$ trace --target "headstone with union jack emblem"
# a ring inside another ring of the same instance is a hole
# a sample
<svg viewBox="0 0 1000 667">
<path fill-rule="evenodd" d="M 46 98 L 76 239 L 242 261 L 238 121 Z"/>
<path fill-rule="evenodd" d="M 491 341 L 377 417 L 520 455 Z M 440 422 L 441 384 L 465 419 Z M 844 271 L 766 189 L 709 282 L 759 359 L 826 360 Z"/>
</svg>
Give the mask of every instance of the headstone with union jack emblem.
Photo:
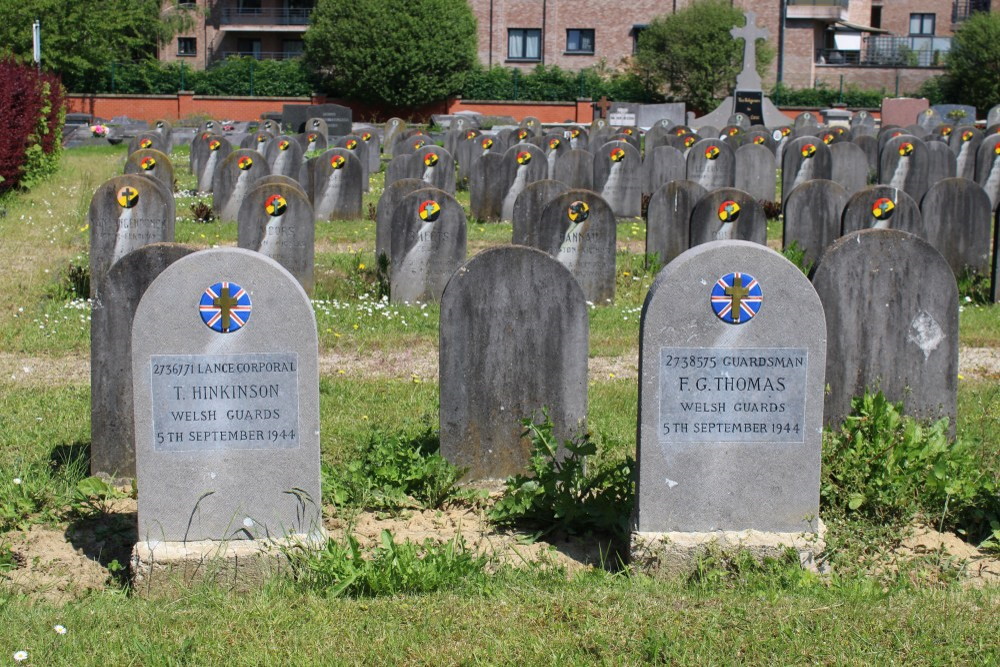
<svg viewBox="0 0 1000 667">
<path fill-rule="evenodd" d="M 632 561 L 643 570 L 675 572 L 689 569 L 711 541 L 716 540 L 722 547 L 741 546 L 757 556 L 777 556 L 785 546 L 795 548 L 806 558 L 823 548 L 811 542 L 822 536 L 818 518 L 824 382 L 826 362 L 826 325 L 820 299 L 801 270 L 767 246 L 743 241 L 714 241 L 691 248 L 665 267 L 657 276 L 644 305 L 641 323 L 638 457 L 640 462 L 632 544 Z"/>
</svg>

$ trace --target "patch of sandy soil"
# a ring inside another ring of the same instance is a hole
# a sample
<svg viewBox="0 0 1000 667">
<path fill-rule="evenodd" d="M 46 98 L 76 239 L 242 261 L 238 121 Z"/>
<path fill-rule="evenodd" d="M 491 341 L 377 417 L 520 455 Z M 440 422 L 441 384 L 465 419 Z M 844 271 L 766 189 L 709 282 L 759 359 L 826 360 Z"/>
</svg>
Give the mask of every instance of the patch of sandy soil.
<svg viewBox="0 0 1000 667">
<path fill-rule="evenodd" d="M 943 533 L 925 526 L 915 526 L 910 534 L 905 537 L 894 552 L 903 559 L 910 559 L 921 556 L 932 555 L 939 556 L 952 566 L 961 568 L 966 585 L 977 588 L 989 584 L 1000 584 L 1000 558 L 989 556 L 952 533 Z"/>
</svg>

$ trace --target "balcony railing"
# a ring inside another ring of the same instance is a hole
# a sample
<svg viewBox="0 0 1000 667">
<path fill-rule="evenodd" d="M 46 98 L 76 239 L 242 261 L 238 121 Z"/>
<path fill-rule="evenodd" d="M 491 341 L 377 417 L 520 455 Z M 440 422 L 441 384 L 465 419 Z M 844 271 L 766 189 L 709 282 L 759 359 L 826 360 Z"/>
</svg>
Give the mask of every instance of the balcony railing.
<svg viewBox="0 0 1000 667">
<path fill-rule="evenodd" d="M 286 60 L 301 57 L 303 52 L 269 51 L 213 51 L 213 59 L 225 59 L 229 57 L 252 57 L 258 60 Z"/>
<path fill-rule="evenodd" d="M 312 8 L 262 8 L 258 9 L 236 8 L 223 8 L 220 22 L 224 25 L 258 25 L 262 26 L 271 25 L 308 25 Z"/>
<path fill-rule="evenodd" d="M 951 37 L 919 36 L 905 37 L 883 36 L 868 36 L 863 38 L 860 64 L 873 66 L 896 67 L 938 67 L 944 65 L 945 54 L 951 49 Z"/>
<path fill-rule="evenodd" d="M 990 11 L 991 0 L 954 0 L 952 10 L 952 23 L 958 23 L 967 19 L 975 12 Z"/>
<path fill-rule="evenodd" d="M 792 6 L 832 6 L 844 8 L 847 8 L 849 4 L 849 0 L 786 0 L 787 5 Z"/>
<path fill-rule="evenodd" d="M 856 50 L 828 49 L 820 49 L 817 53 L 816 62 L 820 64 L 837 65 L 859 65 L 861 62 L 860 51 Z"/>
</svg>

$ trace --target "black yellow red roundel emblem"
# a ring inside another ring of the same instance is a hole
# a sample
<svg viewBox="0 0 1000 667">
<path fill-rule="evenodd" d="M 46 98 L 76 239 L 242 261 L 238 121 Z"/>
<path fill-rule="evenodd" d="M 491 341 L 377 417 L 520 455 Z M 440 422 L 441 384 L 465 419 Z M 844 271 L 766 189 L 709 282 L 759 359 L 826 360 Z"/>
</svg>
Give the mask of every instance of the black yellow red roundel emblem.
<svg viewBox="0 0 1000 667">
<path fill-rule="evenodd" d="M 561 140 L 558 138 L 551 138 L 548 143 L 549 148 L 553 150 L 557 149 L 561 144 Z"/>
<path fill-rule="evenodd" d="M 413 148 L 414 150 L 418 150 L 422 148 L 426 145 L 426 142 L 422 139 L 417 139 L 413 144 Z"/>
<path fill-rule="evenodd" d="M 581 133 L 580 129 L 578 128 L 574 128 L 570 133 L 570 137 L 575 139 L 579 137 Z"/>
<path fill-rule="evenodd" d="M 251 157 L 247 155 L 240 157 L 237 163 L 238 168 L 243 171 L 249 170 L 253 166 L 253 161 Z"/>
<path fill-rule="evenodd" d="M 914 147 L 911 142 L 902 142 L 899 147 L 898 152 L 901 157 L 909 157 L 913 153 Z"/>
<path fill-rule="evenodd" d="M 346 143 L 345 145 L 348 150 L 352 150 L 352 151 L 356 149 L 358 144 L 357 140 L 353 139 L 349 139 Z"/>
<path fill-rule="evenodd" d="M 589 207 L 585 201 L 574 201 L 569 206 L 567 210 L 568 218 L 574 223 L 583 223 L 589 216 Z"/>
<path fill-rule="evenodd" d="M 477 132 L 474 130 L 468 130 L 465 139 L 470 140 L 478 136 Z"/>
<path fill-rule="evenodd" d="M 489 150 L 494 144 L 493 138 L 485 137 L 481 142 L 481 146 L 483 150 Z"/>
<path fill-rule="evenodd" d="M 817 149 L 815 145 L 811 143 L 807 143 L 801 147 L 801 156 L 808 159 L 813 157 L 816 153 Z"/>
<path fill-rule="evenodd" d="M 527 151 L 522 151 L 517 154 L 516 159 L 519 165 L 524 165 L 530 163 L 531 159 L 531 153 Z"/>
<path fill-rule="evenodd" d="M 872 212 L 873 217 L 879 220 L 884 220 L 888 219 L 892 216 L 895 206 L 891 199 L 883 197 L 878 199 L 873 203 Z"/>
<path fill-rule="evenodd" d="M 132 208 L 138 203 L 139 191 L 133 187 L 125 186 L 120 189 L 117 193 L 117 203 L 123 208 Z"/>
<path fill-rule="evenodd" d="M 278 145 L 279 150 L 284 151 L 288 149 L 291 143 L 287 140 L 281 140 Z"/>
<path fill-rule="evenodd" d="M 706 159 L 710 160 L 714 160 L 718 158 L 720 151 L 719 147 L 715 145 L 711 145 L 706 147 L 704 155 Z"/>
<path fill-rule="evenodd" d="M 139 144 L 139 148 L 146 149 L 152 147 L 153 143 L 152 139 L 147 137 L 142 139 Z"/>
<path fill-rule="evenodd" d="M 523 140 L 528 137 L 530 136 L 530 134 L 528 130 L 522 128 L 522 129 L 518 130 L 516 135 L 518 139 L 519 140 Z"/>
<path fill-rule="evenodd" d="M 696 142 L 696 138 L 692 135 L 686 135 L 683 140 L 684 146 L 689 148 Z"/>
<path fill-rule="evenodd" d="M 265 202 L 265 211 L 271 216 L 280 216 L 284 214 L 287 208 L 287 202 L 280 194 L 273 194 Z"/>
<path fill-rule="evenodd" d="M 765 143 L 766 139 L 763 135 L 758 135 L 753 138 L 753 143 L 757 145 L 761 145 Z"/>
<path fill-rule="evenodd" d="M 212 151 L 216 151 L 221 147 L 221 143 L 218 139 L 214 139 L 209 142 L 209 149 Z"/>
<path fill-rule="evenodd" d="M 307 139 L 308 143 L 313 143 L 317 140 L 318 136 L 316 133 L 311 133 L 307 135 Z"/>
<path fill-rule="evenodd" d="M 152 170 L 156 165 L 156 161 L 153 157 L 149 156 L 144 158 L 140 161 L 140 168 L 145 171 Z"/>
<path fill-rule="evenodd" d="M 836 138 L 835 134 L 831 132 L 823 133 L 822 139 L 823 143 L 827 144 L 831 144 Z"/>
<path fill-rule="evenodd" d="M 436 165 L 439 160 L 439 156 L 435 153 L 429 152 L 424 155 L 423 161 L 426 167 L 432 167 Z"/>
<path fill-rule="evenodd" d="M 368 142 L 371 140 L 372 136 L 373 135 L 369 132 L 364 132 L 361 136 L 361 137 L 363 141 Z"/>
<path fill-rule="evenodd" d="M 610 152 L 609 156 L 612 162 L 620 162 L 624 160 L 626 156 L 625 150 L 620 147 L 614 147 Z"/>
<path fill-rule="evenodd" d="M 735 222 L 738 218 L 741 210 L 739 204 L 732 200 L 726 200 L 718 207 L 718 216 L 721 221 L 726 222 Z"/>
<path fill-rule="evenodd" d="M 418 211 L 419 217 L 426 222 L 433 222 L 437 220 L 441 211 L 440 205 L 435 200 L 426 200 L 420 204 Z"/>
<path fill-rule="evenodd" d="M 346 161 L 345 157 L 338 154 L 336 154 L 331 157 L 330 163 L 332 168 L 336 170 L 341 168 L 345 165 Z"/>
</svg>

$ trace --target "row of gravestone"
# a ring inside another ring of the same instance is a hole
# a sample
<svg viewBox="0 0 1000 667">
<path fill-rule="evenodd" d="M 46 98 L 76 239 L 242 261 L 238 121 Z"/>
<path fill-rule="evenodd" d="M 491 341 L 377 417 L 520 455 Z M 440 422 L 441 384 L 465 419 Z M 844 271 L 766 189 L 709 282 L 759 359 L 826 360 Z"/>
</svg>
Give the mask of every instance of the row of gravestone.
<svg viewBox="0 0 1000 667">
<path fill-rule="evenodd" d="M 846 236 L 830 248 L 812 284 L 794 265 L 763 245 L 734 241 L 706 243 L 681 254 L 657 276 L 644 305 L 641 327 L 636 528 L 639 533 L 752 529 L 787 533 L 817 530 L 822 423 L 839 424 L 858 393 L 876 386 L 920 417 L 955 416 L 958 296 L 950 269 L 940 254 L 916 236 L 893 230 L 866 230 Z M 154 546 L 164 542 L 251 539 L 318 532 L 320 527 L 318 370 L 316 324 L 308 298 L 295 279 L 272 260 L 239 248 L 197 251 L 171 244 L 153 244 L 131 252 L 112 268 L 107 295 L 95 308 L 118 327 L 101 331 L 119 342 L 125 382 L 116 404 L 98 407 L 130 422 L 130 438 L 108 459 L 109 440 L 94 422 L 94 472 L 131 476 L 127 458 L 133 454 L 139 493 L 139 539 Z M 564 264 L 534 249 L 508 245 L 479 253 L 455 272 L 441 296 L 440 352 L 441 454 L 467 470 L 467 479 L 499 479 L 523 470 L 529 452 L 519 421 L 548 411 L 561 441 L 586 429 L 588 321 L 585 294 Z"/>
</svg>

